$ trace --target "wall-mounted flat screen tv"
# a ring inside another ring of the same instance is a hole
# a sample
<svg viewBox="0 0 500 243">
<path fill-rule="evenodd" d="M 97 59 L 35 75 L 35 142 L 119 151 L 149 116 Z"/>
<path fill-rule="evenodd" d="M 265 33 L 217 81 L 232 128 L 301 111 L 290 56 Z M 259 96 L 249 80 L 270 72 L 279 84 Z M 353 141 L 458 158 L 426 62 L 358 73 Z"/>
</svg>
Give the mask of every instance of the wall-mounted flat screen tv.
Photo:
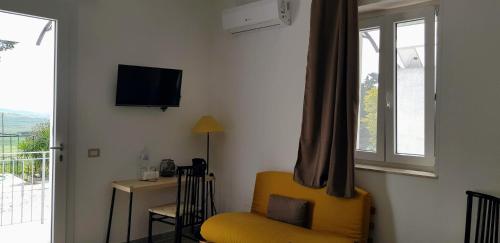
<svg viewBox="0 0 500 243">
<path fill-rule="evenodd" d="M 181 95 L 182 70 L 162 68 L 125 65 L 120 64 L 118 67 L 118 72 L 116 98 L 116 106 L 134 106 L 155 107 L 159 107 L 164 110 L 169 107 L 179 107 Z"/>
</svg>

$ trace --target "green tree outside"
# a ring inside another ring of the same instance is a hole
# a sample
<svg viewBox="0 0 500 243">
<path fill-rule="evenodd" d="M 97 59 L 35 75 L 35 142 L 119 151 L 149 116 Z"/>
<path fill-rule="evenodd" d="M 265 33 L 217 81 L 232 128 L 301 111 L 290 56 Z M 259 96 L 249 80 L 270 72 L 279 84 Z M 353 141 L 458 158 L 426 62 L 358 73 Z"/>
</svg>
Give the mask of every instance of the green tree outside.
<svg viewBox="0 0 500 243">
<path fill-rule="evenodd" d="M 50 125 L 49 121 L 44 123 L 38 124 L 33 127 L 32 132 L 32 137 L 30 138 L 25 139 L 19 143 L 18 148 L 20 151 L 25 152 L 36 152 L 47 151 L 49 150 L 50 136 Z"/>
<path fill-rule="evenodd" d="M 0 52 L 2 51 L 6 51 L 14 48 L 15 46 L 18 42 L 4 40 L 0 40 Z M 0 59 L 1 61 L 1 57 L 0 55 Z"/>
<path fill-rule="evenodd" d="M 10 163 L 6 164 L 5 172 L 13 172 L 16 176 L 21 177 L 26 181 L 31 181 L 31 173 L 35 178 L 40 179 L 43 173 L 45 174 L 45 178 L 48 178 L 50 169 L 49 166 L 49 160 L 47 151 L 49 150 L 50 138 L 50 122 L 46 122 L 35 125 L 32 129 L 32 136 L 24 139 L 18 144 L 18 150 L 27 153 L 17 156 L 15 163 Z M 43 163 L 45 163 L 45 168 L 43 168 Z M 25 160 L 24 164 L 21 162 Z M 35 153 L 29 153 L 31 152 L 37 152 Z"/>
<path fill-rule="evenodd" d="M 13 49 L 15 45 L 16 43 L 17 45 L 17 42 L 4 40 L 0 40 L 0 51 L 4 51 L 6 50 Z"/>
<path fill-rule="evenodd" d="M 363 150 L 376 151 L 377 123 L 378 94 L 378 73 L 369 73 L 364 79 L 360 86 L 360 98 L 361 96 L 359 113 L 360 121 L 360 126 L 359 130 L 360 136 L 359 147 Z"/>
<path fill-rule="evenodd" d="M 371 87 L 366 93 L 363 100 L 365 113 L 366 115 L 361 119 L 361 123 L 366 127 L 369 133 L 370 137 L 369 139 L 370 149 L 375 150 L 376 141 L 377 135 L 377 109 L 378 87 Z"/>
</svg>

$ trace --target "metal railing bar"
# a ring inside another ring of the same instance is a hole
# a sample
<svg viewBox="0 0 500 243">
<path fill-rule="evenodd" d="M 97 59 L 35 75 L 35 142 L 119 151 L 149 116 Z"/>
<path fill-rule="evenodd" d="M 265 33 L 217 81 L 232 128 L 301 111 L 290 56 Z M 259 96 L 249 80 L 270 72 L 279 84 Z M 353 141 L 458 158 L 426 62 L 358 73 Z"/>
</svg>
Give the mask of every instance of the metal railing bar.
<svg viewBox="0 0 500 243">
<path fill-rule="evenodd" d="M 4 195 L 4 191 L 5 169 L 5 164 L 6 163 L 2 162 L 2 177 L 3 175 L 2 184 L 2 191 L 1 195 L 0 212 L 0 226 L 3 225 L 3 213 Z"/>
<path fill-rule="evenodd" d="M 42 197 L 41 206 L 41 222 L 43 225 L 44 221 L 44 215 L 45 197 L 45 160 L 46 159 L 42 160 L 42 188 L 41 195 L 42 193 L 41 199 Z"/>
<path fill-rule="evenodd" d="M 2 156 L 6 159 L 0 160 L 1 172 L 2 177 L 0 190 L 0 226 L 21 224 L 29 222 L 33 222 L 33 220 L 40 220 L 42 224 L 46 221 L 45 202 L 47 190 L 51 190 L 46 185 L 50 180 L 50 170 L 49 173 L 49 181 L 47 181 L 47 170 L 50 163 L 50 151 L 31 153 L 31 155 L 38 154 L 42 156 L 41 158 L 26 158 L 11 156 L 0 155 L 0 159 Z M 35 206 L 39 203 L 41 204 L 40 215 L 37 215 Z M 36 177 L 35 172 L 41 169 L 41 178 Z M 24 202 L 29 198 L 29 208 Z M 20 197 L 21 205 L 17 203 Z M 4 208 L 6 203 L 9 208 Z M 13 178 L 6 177 L 5 175 L 11 176 Z M 35 193 L 40 190 L 40 194 Z M 36 167 L 40 164 L 40 168 Z M 10 214 L 10 220 L 8 215 L 6 214 Z"/>
<path fill-rule="evenodd" d="M 28 153 L 11 153 L 13 154 L 6 153 L 1 157 L 8 158 L 17 157 L 21 156 L 32 155 L 39 155 L 39 156 L 47 153 L 43 152 L 36 152 L 30 153 L 26 152 Z"/>
<path fill-rule="evenodd" d="M 22 159 L 24 158 L 18 159 L 2 160 L 0 160 L 0 162 L 8 162 L 15 161 L 13 162 L 27 161 L 31 161 L 46 160 L 50 158 L 48 157 L 45 157 L 41 158 L 30 158 Z"/>
<path fill-rule="evenodd" d="M 50 152 L 48 151 L 38 151 L 34 152 L 20 152 L 4 153 L 2 154 L 3 156 L 16 155 L 34 154 L 44 154 Z"/>
<path fill-rule="evenodd" d="M 13 224 L 14 207 L 14 191 L 12 187 L 11 198 L 11 208 L 12 206 L 11 215 L 11 224 Z M 11 167 L 11 174 L 14 175 L 14 163 L 12 160 Z M 12 176 L 12 185 L 14 185 L 14 180 L 15 176 Z"/>
<path fill-rule="evenodd" d="M 21 192 L 20 188 L 18 191 L 18 189 L 14 189 L 14 191 L 15 193 L 20 192 Z M 33 191 L 40 191 L 43 189 L 39 188 L 41 189 L 33 189 Z M 6 192 L 6 193 L 10 193 L 11 191 L 9 190 L 7 191 Z M 47 190 L 50 188 L 46 187 L 45 190 Z M 47 183 L 50 181 L 46 180 L 46 184 Z M 39 184 L 35 184 L 35 186 L 37 185 L 41 185 Z M 26 193 L 26 190 L 25 191 Z"/>
<path fill-rule="evenodd" d="M 31 187 L 30 210 L 30 221 L 34 220 L 33 219 L 33 194 L 34 178 L 34 161 L 32 161 L 31 168 Z"/>
<path fill-rule="evenodd" d="M 24 210 L 24 187 L 25 183 L 24 179 L 25 179 L 24 173 L 24 169 L 25 161 L 22 161 L 22 176 L 21 193 L 21 223 L 23 222 Z"/>
</svg>

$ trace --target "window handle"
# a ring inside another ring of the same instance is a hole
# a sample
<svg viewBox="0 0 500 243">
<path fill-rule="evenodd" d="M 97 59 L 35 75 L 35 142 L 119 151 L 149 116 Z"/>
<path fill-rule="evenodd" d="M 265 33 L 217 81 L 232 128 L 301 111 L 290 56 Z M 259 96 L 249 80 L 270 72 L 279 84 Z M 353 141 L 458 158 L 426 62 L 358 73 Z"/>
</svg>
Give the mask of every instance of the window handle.
<svg viewBox="0 0 500 243">
<path fill-rule="evenodd" d="M 48 149 L 54 150 L 58 150 L 63 151 L 64 149 L 64 145 L 62 144 L 59 145 L 61 146 L 51 147 Z"/>
</svg>

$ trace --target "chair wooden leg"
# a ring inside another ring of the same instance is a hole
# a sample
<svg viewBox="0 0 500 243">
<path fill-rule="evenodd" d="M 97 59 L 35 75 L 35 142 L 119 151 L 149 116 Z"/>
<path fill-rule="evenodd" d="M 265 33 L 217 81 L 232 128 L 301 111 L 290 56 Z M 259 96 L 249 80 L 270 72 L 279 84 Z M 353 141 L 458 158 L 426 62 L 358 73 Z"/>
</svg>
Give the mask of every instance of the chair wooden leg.
<svg viewBox="0 0 500 243">
<path fill-rule="evenodd" d="M 149 220 L 148 235 L 148 243 L 153 243 L 152 236 L 152 229 L 153 217 L 153 213 L 150 212 L 149 215 Z"/>
</svg>

